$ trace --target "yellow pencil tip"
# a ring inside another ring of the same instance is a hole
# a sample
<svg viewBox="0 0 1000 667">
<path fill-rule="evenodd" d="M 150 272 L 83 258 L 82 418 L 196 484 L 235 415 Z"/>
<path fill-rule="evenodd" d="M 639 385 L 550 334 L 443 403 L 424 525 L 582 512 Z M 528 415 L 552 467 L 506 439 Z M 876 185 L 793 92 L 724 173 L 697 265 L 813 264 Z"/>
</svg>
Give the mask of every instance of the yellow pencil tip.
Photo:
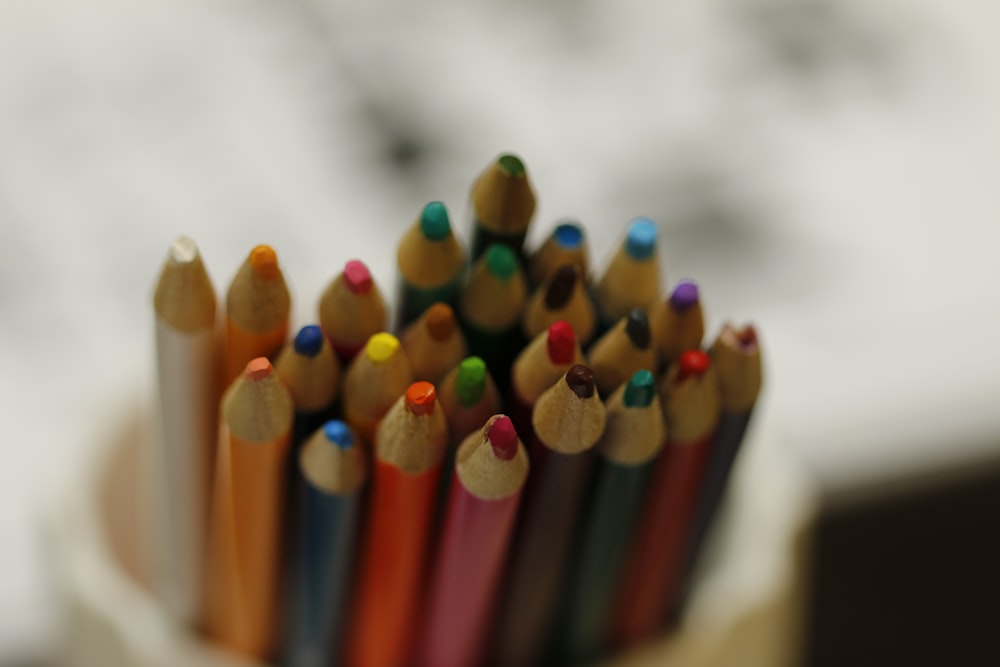
<svg viewBox="0 0 1000 667">
<path fill-rule="evenodd" d="M 391 334 L 382 331 L 371 336 L 366 344 L 365 353 L 369 360 L 376 363 L 380 363 L 389 359 L 395 352 L 399 346 L 399 340 Z"/>
</svg>

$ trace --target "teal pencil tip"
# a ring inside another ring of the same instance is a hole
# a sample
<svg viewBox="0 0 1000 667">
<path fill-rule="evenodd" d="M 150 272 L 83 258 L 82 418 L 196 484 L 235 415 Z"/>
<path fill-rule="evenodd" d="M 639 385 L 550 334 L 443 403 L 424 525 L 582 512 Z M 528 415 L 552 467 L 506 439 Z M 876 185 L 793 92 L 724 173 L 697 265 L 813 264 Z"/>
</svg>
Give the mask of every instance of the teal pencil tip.
<svg viewBox="0 0 1000 667">
<path fill-rule="evenodd" d="M 420 221 L 421 231 L 426 238 L 433 241 L 440 241 L 451 235 L 451 226 L 447 210 L 443 203 L 436 201 L 432 201 L 425 206 L 422 212 Z"/>
<path fill-rule="evenodd" d="M 509 176 L 516 177 L 523 176 L 526 170 L 522 161 L 520 158 L 512 154 L 504 154 L 499 157 L 497 161 L 499 165 Z"/>
<path fill-rule="evenodd" d="M 491 244 L 487 249 L 485 255 L 486 266 L 488 271 L 502 281 L 506 281 L 512 277 L 518 268 L 518 261 L 516 255 L 510 247 L 504 244 Z"/>
<path fill-rule="evenodd" d="M 655 379 L 652 373 L 648 370 L 643 369 L 635 372 L 629 380 L 624 393 L 623 401 L 626 407 L 648 407 L 652 401 L 656 394 Z"/>
<path fill-rule="evenodd" d="M 485 363 L 481 358 L 473 356 L 467 358 L 460 362 L 454 385 L 455 393 L 463 407 L 469 407 L 476 404 L 482 397 L 485 391 L 487 374 Z"/>
</svg>

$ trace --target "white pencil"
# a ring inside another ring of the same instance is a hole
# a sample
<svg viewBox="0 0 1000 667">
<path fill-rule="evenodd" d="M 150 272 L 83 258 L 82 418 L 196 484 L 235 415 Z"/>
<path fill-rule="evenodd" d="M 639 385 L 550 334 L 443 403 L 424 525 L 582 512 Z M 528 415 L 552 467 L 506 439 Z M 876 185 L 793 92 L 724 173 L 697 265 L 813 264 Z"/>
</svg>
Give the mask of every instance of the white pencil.
<svg viewBox="0 0 1000 667">
<path fill-rule="evenodd" d="M 197 248 L 192 239 L 182 236 L 172 242 L 154 293 L 155 327 L 159 391 L 160 425 L 155 459 L 157 492 L 156 567 L 157 588 L 168 609 L 182 622 L 194 623 L 198 612 L 207 511 L 209 476 L 215 450 L 217 383 L 216 295 Z"/>
</svg>

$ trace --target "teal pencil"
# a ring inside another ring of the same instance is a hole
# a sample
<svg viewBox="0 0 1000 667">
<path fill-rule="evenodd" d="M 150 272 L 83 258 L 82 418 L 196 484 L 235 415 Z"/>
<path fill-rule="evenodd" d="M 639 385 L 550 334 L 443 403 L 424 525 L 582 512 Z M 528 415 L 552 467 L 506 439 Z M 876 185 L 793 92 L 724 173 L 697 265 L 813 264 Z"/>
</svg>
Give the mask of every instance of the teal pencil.
<svg viewBox="0 0 1000 667">
<path fill-rule="evenodd" d="M 465 252 L 454 235 L 447 210 L 441 202 L 433 201 L 425 206 L 419 218 L 401 238 L 397 253 L 398 278 L 397 291 L 397 313 L 395 329 L 401 331 L 418 318 L 434 303 L 443 302 L 456 309 L 465 267 Z"/>
</svg>

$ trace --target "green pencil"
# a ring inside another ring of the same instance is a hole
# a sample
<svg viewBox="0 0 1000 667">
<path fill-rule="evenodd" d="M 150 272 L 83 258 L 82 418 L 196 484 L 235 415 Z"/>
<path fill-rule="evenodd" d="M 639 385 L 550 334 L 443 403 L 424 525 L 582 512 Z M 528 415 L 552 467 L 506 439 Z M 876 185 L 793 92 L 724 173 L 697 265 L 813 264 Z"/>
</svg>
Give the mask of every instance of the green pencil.
<svg viewBox="0 0 1000 667">
<path fill-rule="evenodd" d="M 474 261 L 493 243 L 504 243 L 517 253 L 519 260 L 523 263 L 523 245 L 535 208 L 535 196 L 522 160 L 513 154 L 502 154 L 482 172 L 472 186 L 471 195 L 471 256 Z"/>
</svg>

